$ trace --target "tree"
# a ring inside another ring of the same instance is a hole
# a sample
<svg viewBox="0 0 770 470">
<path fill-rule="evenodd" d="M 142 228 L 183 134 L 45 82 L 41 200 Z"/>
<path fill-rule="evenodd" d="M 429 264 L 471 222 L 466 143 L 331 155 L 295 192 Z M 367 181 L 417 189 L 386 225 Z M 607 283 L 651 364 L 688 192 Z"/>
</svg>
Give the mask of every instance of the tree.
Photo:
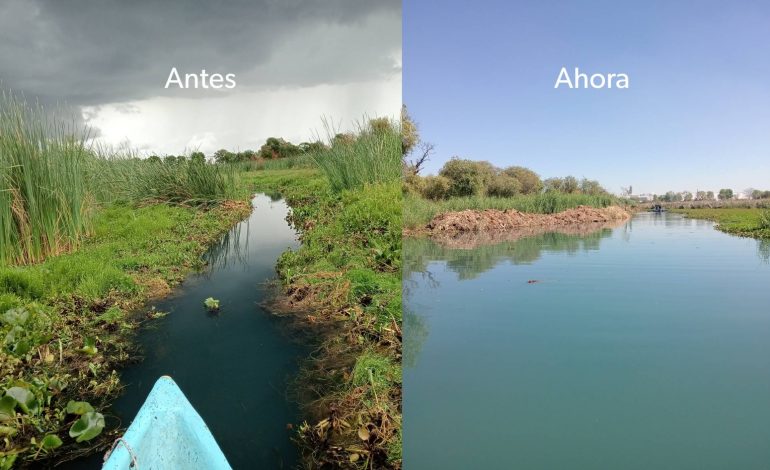
<svg viewBox="0 0 770 470">
<path fill-rule="evenodd" d="M 553 177 L 545 179 L 543 182 L 545 192 L 561 192 L 563 184 L 563 178 Z"/>
<path fill-rule="evenodd" d="M 424 142 L 420 142 L 419 145 L 420 150 L 418 154 L 415 158 L 404 161 L 404 169 L 406 174 L 419 174 L 423 166 L 430 158 L 434 151 L 434 146 L 432 143 Z"/>
<path fill-rule="evenodd" d="M 517 180 L 521 194 L 536 194 L 541 192 L 543 188 L 543 183 L 537 173 L 527 168 L 519 166 L 513 166 L 502 170 L 504 174 Z"/>
<path fill-rule="evenodd" d="M 682 194 L 682 200 L 688 202 L 693 200 L 693 195 L 692 193 L 688 191 L 684 191 Z"/>
<path fill-rule="evenodd" d="M 191 163 L 197 164 L 201 164 L 205 163 L 205 156 L 203 152 L 197 151 L 196 152 L 192 152 L 190 155 L 190 159 Z"/>
<path fill-rule="evenodd" d="M 303 142 L 299 144 L 299 148 L 302 153 L 315 153 L 323 151 L 328 149 L 326 145 L 319 141 L 315 141 L 311 142 Z"/>
<path fill-rule="evenodd" d="M 562 183 L 562 187 L 561 191 L 570 194 L 577 192 L 579 188 L 579 184 L 577 179 L 573 176 L 568 176 L 563 179 Z"/>
<path fill-rule="evenodd" d="M 258 153 L 258 156 L 264 159 L 274 159 L 290 157 L 301 153 L 301 148 L 281 138 L 269 137 L 261 147 Z"/>
<path fill-rule="evenodd" d="M 406 105 L 402 105 L 401 114 L 401 124 L 402 146 L 402 155 L 408 155 L 420 140 L 418 126 L 411 117 L 408 112 Z"/>
<path fill-rule="evenodd" d="M 449 195 L 452 196 L 471 196 L 481 194 L 485 187 L 497 173 L 495 168 L 490 163 L 483 161 L 473 161 L 452 157 L 440 170 L 439 175 L 446 177 L 451 181 Z"/>
<path fill-rule="evenodd" d="M 595 180 L 590 180 L 583 178 L 580 183 L 580 187 L 579 189 L 581 193 L 591 195 L 596 195 L 605 194 L 608 192 Z"/>
<path fill-rule="evenodd" d="M 214 157 L 217 163 L 234 163 L 236 160 L 236 154 L 225 149 L 220 149 L 214 153 Z"/>
<path fill-rule="evenodd" d="M 486 195 L 493 197 L 498 197 L 502 198 L 513 197 L 521 192 L 521 185 L 518 179 L 503 173 L 493 176 L 487 185 L 486 190 Z"/>
<path fill-rule="evenodd" d="M 706 196 L 706 200 L 713 201 L 715 198 L 714 192 L 712 191 L 707 191 Z"/>
<path fill-rule="evenodd" d="M 733 190 L 731 189 L 720 189 L 718 196 L 719 200 L 728 200 L 733 199 L 734 195 Z"/>
</svg>

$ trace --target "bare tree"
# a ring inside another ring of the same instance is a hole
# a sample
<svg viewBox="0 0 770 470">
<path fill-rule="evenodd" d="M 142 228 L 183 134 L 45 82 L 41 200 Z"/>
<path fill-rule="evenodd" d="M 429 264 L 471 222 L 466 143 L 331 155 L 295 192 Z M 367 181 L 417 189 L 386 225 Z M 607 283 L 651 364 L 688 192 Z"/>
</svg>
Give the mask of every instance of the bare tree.
<svg viewBox="0 0 770 470">
<path fill-rule="evenodd" d="M 416 157 L 408 161 L 408 166 L 413 174 L 419 174 L 425 163 L 429 160 L 431 156 L 434 152 L 435 147 L 433 143 L 425 142 L 421 141 L 418 146 L 419 150 L 413 153 L 417 153 Z"/>
</svg>

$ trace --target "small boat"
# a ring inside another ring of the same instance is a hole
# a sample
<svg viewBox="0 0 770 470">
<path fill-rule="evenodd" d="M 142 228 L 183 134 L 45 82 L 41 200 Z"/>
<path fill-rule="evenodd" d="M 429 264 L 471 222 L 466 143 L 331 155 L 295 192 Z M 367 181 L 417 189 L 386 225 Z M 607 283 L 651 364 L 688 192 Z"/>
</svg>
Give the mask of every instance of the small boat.
<svg viewBox="0 0 770 470">
<path fill-rule="evenodd" d="M 175 382 L 168 376 L 161 376 L 156 383 L 125 434 L 116 440 L 111 450 L 106 454 L 103 469 L 120 470 L 210 469 L 232 469 L 203 420 L 190 403 Z"/>
</svg>

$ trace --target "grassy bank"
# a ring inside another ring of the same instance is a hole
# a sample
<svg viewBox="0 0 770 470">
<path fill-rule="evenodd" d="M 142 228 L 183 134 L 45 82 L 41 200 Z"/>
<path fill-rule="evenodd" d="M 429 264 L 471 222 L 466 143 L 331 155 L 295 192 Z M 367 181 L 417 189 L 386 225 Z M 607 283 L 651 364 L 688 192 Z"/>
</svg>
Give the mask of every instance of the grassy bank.
<svg viewBox="0 0 770 470">
<path fill-rule="evenodd" d="M 87 453 L 114 437 L 109 434 L 120 424 L 103 413 L 120 388 L 116 367 L 131 358 L 130 335 L 140 318 L 128 315 L 148 298 L 165 294 L 190 271 L 201 266 L 201 255 L 210 244 L 250 211 L 247 203 L 228 200 L 241 194 L 234 169 L 205 163 L 204 159 L 169 158 L 165 161 L 141 160 L 128 153 L 107 153 L 88 144 L 89 130 L 72 125 L 70 121 L 8 94 L 0 96 L 0 440 L 0 470 L 44 459 L 56 461 Z"/>
<path fill-rule="evenodd" d="M 321 170 L 286 170 L 253 172 L 243 177 L 255 190 L 282 193 L 292 210 L 289 220 L 300 234 L 302 245 L 298 250 L 285 252 L 277 264 L 284 294 L 274 305 L 276 312 L 292 315 L 318 338 L 317 349 L 304 363 L 296 385 L 308 420 L 298 429 L 297 436 L 305 468 L 401 468 L 401 259 L 402 191 L 400 179 L 400 140 L 390 135 L 377 142 L 390 142 L 377 150 L 376 142 L 366 142 L 313 157 L 327 160 Z M 346 166 L 351 149 L 372 149 L 378 153 L 359 153 L 360 162 L 353 168 L 328 168 L 336 163 Z M 390 178 L 380 181 L 388 161 Z M 381 138 L 360 133 L 356 138 Z M 377 163 L 367 166 L 372 156 L 377 157 Z M 344 141 L 332 145 L 350 145 Z"/>
<path fill-rule="evenodd" d="M 71 117 L 57 115 L 5 92 L 0 97 L 0 265 L 35 263 L 49 257 L 74 250 L 91 234 L 94 214 L 104 205 L 115 202 L 136 203 L 163 202 L 192 205 L 209 204 L 234 198 L 237 186 L 237 172 L 229 166 L 207 164 L 202 158 L 169 158 L 164 161 L 138 158 L 128 149 L 117 152 L 89 145 L 90 129 L 75 126 Z"/>
<path fill-rule="evenodd" d="M 717 229 L 735 235 L 763 239 L 770 239 L 770 209 L 752 208 L 740 208 L 726 207 L 724 208 L 706 208 L 672 209 L 672 212 L 680 213 L 692 218 L 704 219 L 717 222 Z"/>
<path fill-rule="evenodd" d="M 455 197 L 439 200 L 431 200 L 412 194 L 407 194 L 404 198 L 404 228 L 413 229 L 425 226 L 435 216 L 442 213 L 460 211 L 469 209 L 473 210 L 496 209 L 500 210 L 513 209 L 523 212 L 549 214 L 559 212 L 582 205 L 601 208 L 618 203 L 617 199 L 610 195 L 567 194 L 556 192 L 549 192 L 540 194 L 520 195 L 509 197 L 491 197 L 485 196 Z"/>
<path fill-rule="evenodd" d="M 248 212 L 246 204 L 225 204 L 209 210 L 163 205 L 139 207 L 115 205 L 100 211 L 94 216 L 92 234 L 77 251 L 54 257 L 36 265 L 0 267 L 0 338 L 4 338 L 0 355 L 0 395 L 15 394 L 17 403 L 12 408 L 8 399 L 0 410 L 0 430 L 7 441 L 0 452 L 0 468 L 8 468 L 15 458 L 24 463 L 45 458 L 73 457 L 90 451 L 115 437 L 108 432 L 93 440 L 80 443 L 70 436 L 70 429 L 80 416 L 68 412 L 68 401 L 86 401 L 98 413 L 103 412 L 121 388 L 116 367 L 132 358 L 131 335 L 140 318 L 128 315 L 148 298 L 164 295 L 191 270 L 201 267 L 201 256 L 206 248 Z M 60 447 L 40 449 L 45 436 L 58 436 L 47 439 Z M 106 416 L 107 430 L 120 424 Z"/>
</svg>

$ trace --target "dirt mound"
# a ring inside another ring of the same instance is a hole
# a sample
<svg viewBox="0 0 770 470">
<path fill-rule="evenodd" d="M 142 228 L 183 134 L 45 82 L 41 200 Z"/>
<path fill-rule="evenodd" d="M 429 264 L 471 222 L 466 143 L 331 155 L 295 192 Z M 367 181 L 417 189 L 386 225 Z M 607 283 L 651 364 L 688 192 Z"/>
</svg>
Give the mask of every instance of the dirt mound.
<svg viewBox="0 0 770 470">
<path fill-rule="evenodd" d="M 493 209 L 483 210 L 466 210 L 458 212 L 450 212 L 437 215 L 426 227 L 428 234 L 503 231 L 510 231 L 537 228 L 546 229 L 555 229 L 566 226 L 582 224 L 596 224 L 609 223 L 627 220 L 631 215 L 620 207 L 614 206 L 602 209 L 585 206 L 578 207 L 554 214 L 530 214 L 511 209 L 502 211 Z"/>
</svg>

